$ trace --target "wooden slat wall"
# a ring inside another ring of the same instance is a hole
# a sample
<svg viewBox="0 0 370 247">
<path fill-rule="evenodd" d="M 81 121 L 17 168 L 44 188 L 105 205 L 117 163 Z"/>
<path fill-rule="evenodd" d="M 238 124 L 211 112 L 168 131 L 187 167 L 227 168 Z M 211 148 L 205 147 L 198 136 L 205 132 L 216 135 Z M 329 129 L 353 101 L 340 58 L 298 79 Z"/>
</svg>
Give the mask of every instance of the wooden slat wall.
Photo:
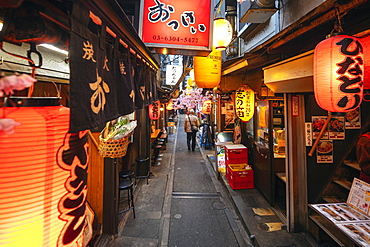
<svg viewBox="0 0 370 247">
<path fill-rule="evenodd" d="M 104 158 L 99 155 L 98 148 L 97 144 L 99 143 L 99 138 L 100 132 L 94 133 L 90 132 L 89 141 L 89 157 L 88 180 L 88 194 L 87 199 L 95 214 L 95 216 L 99 224 L 102 224 L 103 220 L 103 185 L 104 179 L 103 181 L 104 175 Z M 94 137 L 95 141 L 92 139 Z"/>
</svg>

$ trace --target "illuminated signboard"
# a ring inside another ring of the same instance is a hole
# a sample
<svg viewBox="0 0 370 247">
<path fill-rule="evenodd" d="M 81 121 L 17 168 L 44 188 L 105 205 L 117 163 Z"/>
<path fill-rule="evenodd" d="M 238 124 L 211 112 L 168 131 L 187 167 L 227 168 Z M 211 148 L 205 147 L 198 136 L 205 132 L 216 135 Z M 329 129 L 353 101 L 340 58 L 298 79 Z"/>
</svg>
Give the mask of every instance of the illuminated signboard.
<svg viewBox="0 0 370 247">
<path fill-rule="evenodd" d="M 212 0 L 193 1 L 171 0 L 142 0 L 141 4 L 142 8 L 140 21 L 140 32 L 143 42 L 149 47 L 162 49 L 162 53 L 164 53 L 163 49 L 166 48 L 171 54 L 171 49 L 180 50 L 188 50 L 190 54 L 202 54 L 201 51 L 207 51 L 202 55 L 207 55 L 211 50 L 212 21 L 211 18 Z"/>
</svg>

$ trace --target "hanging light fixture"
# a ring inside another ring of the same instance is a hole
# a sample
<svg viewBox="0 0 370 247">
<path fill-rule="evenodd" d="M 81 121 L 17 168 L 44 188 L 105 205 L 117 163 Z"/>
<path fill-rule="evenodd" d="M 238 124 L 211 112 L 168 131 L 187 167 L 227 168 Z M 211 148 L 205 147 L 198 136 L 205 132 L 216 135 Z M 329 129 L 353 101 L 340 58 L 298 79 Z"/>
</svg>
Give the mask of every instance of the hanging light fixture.
<svg viewBox="0 0 370 247">
<path fill-rule="evenodd" d="M 206 57 L 202 57 L 198 56 L 194 57 L 194 69 L 195 81 L 196 85 L 200 88 L 213 88 L 219 85 L 221 78 L 221 66 L 222 62 L 221 60 L 222 56 L 221 51 L 214 50 Z"/>
<path fill-rule="evenodd" d="M 363 95 L 364 73 L 364 57 L 363 48 L 358 38 L 352 36 L 340 34 L 331 36 L 317 45 L 314 52 L 314 89 L 316 101 L 321 108 L 330 112 L 349 112 L 359 107 L 362 101 Z"/>
<path fill-rule="evenodd" d="M 160 116 L 160 112 L 159 109 L 160 105 L 160 101 L 158 100 L 153 103 L 149 105 L 149 116 L 151 120 L 158 120 Z M 162 111 L 162 108 L 161 109 Z"/>
<path fill-rule="evenodd" d="M 216 18 L 214 21 L 213 34 L 213 43 L 214 49 L 220 51 L 225 50 L 232 40 L 233 34 L 233 30 L 232 26 L 229 21 L 221 17 L 220 18 Z"/>
</svg>

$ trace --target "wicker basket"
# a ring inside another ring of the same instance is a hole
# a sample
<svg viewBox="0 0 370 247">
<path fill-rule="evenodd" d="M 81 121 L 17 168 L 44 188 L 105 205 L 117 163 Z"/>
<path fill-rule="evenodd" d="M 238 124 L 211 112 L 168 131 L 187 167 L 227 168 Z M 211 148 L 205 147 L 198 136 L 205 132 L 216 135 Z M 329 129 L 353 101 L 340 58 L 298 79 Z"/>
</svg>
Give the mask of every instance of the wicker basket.
<svg viewBox="0 0 370 247">
<path fill-rule="evenodd" d="M 128 146 L 130 143 L 129 137 L 130 137 L 132 133 L 130 133 L 130 134 L 121 139 L 115 140 L 104 140 L 101 136 L 99 137 L 100 141 L 99 146 L 99 154 L 103 157 L 114 158 L 118 158 L 122 157 L 126 155 Z"/>
</svg>

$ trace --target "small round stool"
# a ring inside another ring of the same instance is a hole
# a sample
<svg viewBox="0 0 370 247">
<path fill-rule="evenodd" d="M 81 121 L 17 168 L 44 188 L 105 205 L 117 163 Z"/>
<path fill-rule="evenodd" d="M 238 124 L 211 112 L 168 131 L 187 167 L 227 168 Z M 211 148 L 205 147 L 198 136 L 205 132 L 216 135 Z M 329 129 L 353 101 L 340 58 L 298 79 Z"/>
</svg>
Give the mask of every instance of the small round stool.
<svg viewBox="0 0 370 247">
<path fill-rule="evenodd" d="M 127 179 L 127 178 L 131 180 L 131 179 L 134 174 L 134 172 L 130 170 L 122 170 L 124 171 L 120 171 L 119 174 L 119 178 L 122 179 Z"/>
<path fill-rule="evenodd" d="M 124 179 L 119 182 L 119 189 L 120 197 L 119 204 L 122 202 L 127 200 L 128 202 L 128 208 L 123 210 L 119 211 L 119 213 L 122 213 L 132 209 L 134 218 L 136 217 L 135 212 L 134 202 L 133 191 L 133 184 L 134 184 L 132 180 Z M 124 191 L 122 190 L 127 190 L 127 196 L 121 196 L 121 191 Z M 123 199 L 123 198 L 127 198 L 128 199 Z M 124 200 L 121 200 L 122 199 Z"/>
<path fill-rule="evenodd" d="M 136 179 L 145 178 L 147 179 L 147 185 L 148 183 L 148 179 L 150 174 L 150 170 L 149 157 L 148 157 L 144 155 L 140 155 L 142 156 L 138 156 L 135 160 L 137 163 L 136 170 L 135 185 L 136 183 Z M 142 166 L 146 166 L 144 168 L 144 174 L 142 175 L 140 175 L 140 169 Z"/>
</svg>

